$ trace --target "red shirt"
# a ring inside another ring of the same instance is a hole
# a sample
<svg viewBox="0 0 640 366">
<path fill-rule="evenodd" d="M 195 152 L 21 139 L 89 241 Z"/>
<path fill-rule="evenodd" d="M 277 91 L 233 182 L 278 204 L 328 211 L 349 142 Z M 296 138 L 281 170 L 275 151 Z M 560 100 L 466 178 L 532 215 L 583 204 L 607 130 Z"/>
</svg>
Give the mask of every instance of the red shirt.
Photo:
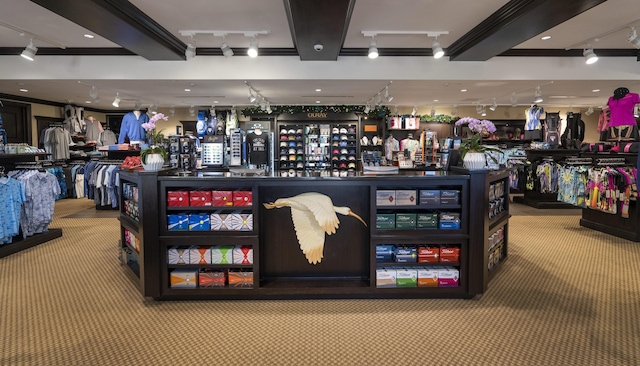
<svg viewBox="0 0 640 366">
<path fill-rule="evenodd" d="M 633 113 L 635 104 L 640 103 L 640 96 L 635 93 L 627 93 L 622 99 L 615 99 L 611 96 L 607 103 L 610 109 L 610 115 L 609 126 L 611 127 L 627 125 L 636 126 L 636 121 Z"/>
</svg>

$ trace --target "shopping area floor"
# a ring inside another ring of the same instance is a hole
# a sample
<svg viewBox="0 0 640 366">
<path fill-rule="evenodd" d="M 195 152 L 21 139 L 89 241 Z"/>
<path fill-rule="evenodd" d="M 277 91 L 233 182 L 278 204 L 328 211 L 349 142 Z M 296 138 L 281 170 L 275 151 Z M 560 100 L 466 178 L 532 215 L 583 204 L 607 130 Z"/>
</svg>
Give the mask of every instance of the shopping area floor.
<svg viewBox="0 0 640 366">
<path fill-rule="evenodd" d="M 190 301 L 158 302 L 142 298 L 117 261 L 118 222 L 114 211 L 96 211 L 89 200 L 64 200 L 57 203 L 53 227 L 62 227 L 63 237 L 0 260 L 0 365 L 545 365 L 639 365 L 640 358 L 640 245 L 578 226 L 580 210 L 536 210 L 513 204 L 510 231 L 510 256 L 484 296 L 471 300 L 396 299 L 389 300 Z"/>
</svg>

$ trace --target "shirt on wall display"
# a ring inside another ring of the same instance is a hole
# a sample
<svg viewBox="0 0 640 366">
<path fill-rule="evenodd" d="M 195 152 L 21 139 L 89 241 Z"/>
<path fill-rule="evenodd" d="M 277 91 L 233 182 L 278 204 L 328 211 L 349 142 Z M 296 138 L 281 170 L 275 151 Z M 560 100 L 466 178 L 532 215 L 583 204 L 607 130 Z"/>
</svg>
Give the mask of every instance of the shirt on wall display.
<svg viewBox="0 0 640 366">
<path fill-rule="evenodd" d="M 636 121 L 633 114 L 635 105 L 640 103 L 640 96 L 635 93 L 627 93 L 623 97 L 616 99 L 615 95 L 609 98 L 607 105 L 609 106 L 610 112 L 609 127 L 622 126 L 636 126 Z"/>
<path fill-rule="evenodd" d="M 266 165 L 268 161 L 268 135 L 261 130 L 257 129 L 247 134 L 246 139 L 249 150 L 249 155 L 250 163 L 257 166 Z"/>
</svg>

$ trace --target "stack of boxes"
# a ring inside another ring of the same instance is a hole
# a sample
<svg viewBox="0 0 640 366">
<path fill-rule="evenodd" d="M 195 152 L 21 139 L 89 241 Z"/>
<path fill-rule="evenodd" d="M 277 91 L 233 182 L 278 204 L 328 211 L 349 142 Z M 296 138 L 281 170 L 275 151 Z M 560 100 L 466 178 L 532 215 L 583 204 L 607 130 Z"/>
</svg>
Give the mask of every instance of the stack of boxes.
<svg viewBox="0 0 640 366">
<path fill-rule="evenodd" d="M 253 215 L 249 213 L 236 212 L 234 213 L 223 213 L 217 211 L 213 213 L 177 213 L 167 215 L 168 231 L 253 231 Z M 252 191 L 224 191 L 194 190 L 190 191 L 184 190 L 174 190 L 167 193 L 167 205 L 170 207 L 247 207 L 252 205 Z"/>
<path fill-rule="evenodd" d="M 500 227 L 500 228 L 489 236 L 488 262 L 488 269 L 491 270 L 495 268 L 499 263 L 502 260 L 506 257 L 506 249 L 504 243 L 504 227 Z"/>
<path fill-rule="evenodd" d="M 122 188 L 123 202 L 122 211 L 128 216 L 132 218 L 137 221 L 139 221 L 139 210 L 138 205 L 139 197 L 139 193 L 137 185 L 127 182 L 122 184 Z"/>
<path fill-rule="evenodd" d="M 382 230 L 391 229 L 409 230 L 414 229 L 460 229 L 461 225 L 459 212 L 398 212 L 394 213 L 380 212 L 376 213 L 376 229 Z M 458 205 L 460 192 L 457 190 L 420 190 L 419 193 L 415 190 L 378 190 L 376 193 L 376 204 L 379 210 L 401 206 L 405 210 L 407 206 L 426 207 L 432 206 L 446 207 L 446 205 Z"/>
<path fill-rule="evenodd" d="M 411 287 L 459 287 L 459 270 L 452 266 L 414 266 L 408 267 L 381 267 L 376 269 L 376 286 L 380 288 Z M 376 262 L 381 263 L 450 263 L 458 266 L 460 251 L 459 246 L 449 245 L 433 246 L 399 246 L 388 244 L 381 244 L 376 246 Z"/>
<path fill-rule="evenodd" d="M 505 193 L 505 181 L 499 181 L 489 185 L 489 220 L 495 217 L 506 210 L 504 193 Z"/>
<path fill-rule="evenodd" d="M 210 264 L 223 265 L 253 265 L 253 248 L 249 246 L 235 245 L 237 246 L 222 245 L 220 246 L 194 246 L 186 248 L 180 247 L 173 247 L 168 250 L 168 264 L 175 265 L 206 265 Z M 170 278 L 171 288 L 203 288 L 228 287 L 248 288 L 253 287 L 253 271 L 201 268 L 203 269 L 175 269 L 171 271 Z"/>
</svg>

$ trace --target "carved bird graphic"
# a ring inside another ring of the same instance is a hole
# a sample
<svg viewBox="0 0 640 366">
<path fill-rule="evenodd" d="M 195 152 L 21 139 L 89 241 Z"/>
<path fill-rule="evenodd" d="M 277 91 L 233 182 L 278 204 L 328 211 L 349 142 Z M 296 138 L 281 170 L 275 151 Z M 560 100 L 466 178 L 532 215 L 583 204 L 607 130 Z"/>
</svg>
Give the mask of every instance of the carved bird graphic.
<svg viewBox="0 0 640 366">
<path fill-rule="evenodd" d="M 348 207 L 342 207 L 334 206 L 330 197 L 316 192 L 308 192 L 291 197 L 278 199 L 274 202 L 270 203 L 264 203 L 264 207 L 268 209 L 286 207 L 290 207 L 292 219 L 296 233 L 300 248 L 310 264 L 315 264 L 320 263 L 323 257 L 323 251 L 325 238 L 325 234 L 330 235 L 335 234 L 340 222 L 336 213 L 347 216 L 352 216 L 358 219 L 366 226 L 365 221 Z"/>
</svg>

